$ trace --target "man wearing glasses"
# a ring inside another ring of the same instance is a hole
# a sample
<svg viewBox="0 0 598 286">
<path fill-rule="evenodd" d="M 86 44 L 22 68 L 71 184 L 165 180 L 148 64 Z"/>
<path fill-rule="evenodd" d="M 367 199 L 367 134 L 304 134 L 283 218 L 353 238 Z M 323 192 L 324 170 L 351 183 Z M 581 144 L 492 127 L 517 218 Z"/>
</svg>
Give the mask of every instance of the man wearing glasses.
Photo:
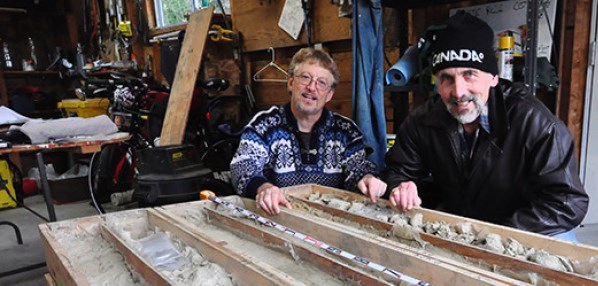
<svg viewBox="0 0 598 286">
<path fill-rule="evenodd" d="M 259 112 L 246 127 L 241 137 L 241 143 L 231 163 L 233 183 L 239 194 L 256 199 L 259 206 L 270 214 L 277 214 L 280 210 L 279 205 L 291 207 L 279 188 L 301 184 L 311 183 L 361 192 L 374 201 L 386 192 L 386 184 L 376 177 L 377 173 L 376 165 L 366 158 L 367 154 L 362 134 L 355 123 L 350 119 L 325 109 L 325 104 L 331 100 L 339 80 L 339 72 L 336 64 L 327 52 L 310 48 L 303 48 L 295 54 L 290 64 L 287 85 L 291 98 L 290 102 L 282 106 L 274 106 L 268 110 Z"/>
</svg>

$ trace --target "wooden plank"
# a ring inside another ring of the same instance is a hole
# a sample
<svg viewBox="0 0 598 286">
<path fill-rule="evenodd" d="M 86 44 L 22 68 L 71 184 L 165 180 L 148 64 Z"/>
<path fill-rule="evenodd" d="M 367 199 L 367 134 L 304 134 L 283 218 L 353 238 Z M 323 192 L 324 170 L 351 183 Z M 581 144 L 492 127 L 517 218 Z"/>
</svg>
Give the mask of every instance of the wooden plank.
<svg viewBox="0 0 598 286">
<path fill-rule="evenodd" d="M 80 285 L 82 286 L 89 285 L 89 283 L 83 274 L 78 271 L 75 266 L 71 264 L 66 253 L 67 250 L 62 247 L 53 237 L 52 232 L 47 224 L 42 224 L 37 227 L 39 229 L 42 247 L 46 258 L 46 266 L 54 281 L 59 285 L 63 285 L 67 286 L 74 285 Z M 91 223 L 95 222 L 99 222 L 99 217 L 92 217 L 87 218 Z M 86 224 L 83 220 L 80 224 Z"/>
<path fill-rule="evenodd" d="M 314 264 L 328 273 L 333 276 L 352 281 L 365 285 L 391 285 L 358 270 L 349 267 L 332 259 L 328 258 L 309 249 L 265 231 L 258 228 L 253 221 L 246 220 L 242 222 L 223 215 L 211 209 L 206 209 L 211 222 L 215 223 L 220 227 L 225 227 L 233 232 L 252 236 L 256 240 L 265 245 L 273 245 L 281 249 L 286 249 L 290 243 L 295 254 L 303 261 Z M 393 281 L 396 283 L 400 281 Z"/>
<path fill-rule="evenodd" d="M 574 21 L 573 32 L 568 34 L 568 38 L 563 39 L 563 45 L 574 48 L 567 54 L 569 57 L 570 69 L 561 71 L 561 73 L 568 73 L 570 80 L 569 85 L 564 88 L 558 97 L 557 108 L 557 114 L 561 120 L 563 120 L 572 134 L 574 139 L 577 152 L 577 157 L 580 159 L 584 102 L 585 100 L 587 67 L 590 63 L 588 58 L 591 21 L 591 12 L 592 1 L 588 0 L 580 1 L 565 1 L 570 8 L 573 4 L 574 18 L 569 20 Z M 570 16 L 567 12 L 566 17 Z"/>
<path fill-rule="evenodd" d="M 160 28 L 150 28 L 150 32 L 151 36 L 155 37 L 156 36 L 172 32 L 177 31 L 184 30 L 187 25 L 186 23 L 182 23 L 180 24 L 172 25 Z"/>
<path fill-rule="evenodd" d="M 311 217 L 300 215 L 291 210 L 282 207 L 280 214 L 268 218 L 286 227 L 299 231 L 316 239 L 320 239 L 336 247 L 378 263 L 392 268 L 400 272 L 425 281 L 434 285 L 509 285 L 481 275 L 467 271 L 433 258 L 422 255 L 417 255 L 412 252 L 406 251 L 396 247 L 390 241 L 356 229 L 347 229 L 349 228 Z M 246 209 L 255 212 L 262 212 L 255 206 L 255 201 L 244 199 Z"/>
<path fill-rule="evenodd" d="M 169 231 L 175 236 L 196 249 L 208 258 L 208 260 L 221 266 L 229 272 L 237 282 L 242 282 L 243 285 L 302 285 L 301 282 L 263 262 L 257 261 L 246 255 L 232 250 L 226 247 L 226 242 L 222 241 L 217 241 L 212 238 L 205 236 L 198 227 L 172 216 L 164 209 L 148 210 L 148 217 L 151 224 L 160 227 L 162 230 Z"/>
<path fill-rule="evenodd" d="M 45 273 L 44 276 L 44 280 L 46 281 L 46 285 L 49 286 L 56 286 L 56 284 L 54 280 L 50 274 L 49 273 Z"/>
<path fill-rule="evenodd" d="M 102 235 L 106 240 L 110 241 L 115 248 L 118 249 L 125 259 L 133 268 L 138 273 L 142 276 L 145 281 L 151 282 L 152 285 L 170 285 L 167 279 L 158 272 L 140 256 L 130 248 L 127 245 L 123 240 L 119 238 L 117 234 L 116 234 L 106 226 L 102 224 L 100 227 L 100 231 Z"/>
<path fill-rule="evenodd" d="M 579 275 L 550 269 L 533 262 L 522 260 L 470 245 L 458 243 L 423 232 L 419 233 L 421 239 L 430 243 L 435 246 L 446 250 L 450 252 L 484 262 L 489 266 L 496 265 L 503 269 L 513 270 L 514 272 L 527 271 L 540 274 L 545 279 L 558 283 L 569 283 L 579 285 L 598 285 L 598 281 Z M 297 199 L 313 208 L 321 210 L 334 216 L 352 221 L 362 225 L 367 225 L 381 232 L 390 232 L 393 226 L 392 224 L 369 218 L 345 211 L 328 207 L 321 204 L 309 201 L 303 198 L 295 197 Z M 436 214 L 425 217 L 424 221 L 445 221 L 446 216 Z M 348 202 L 354 199 L 363 200 L 363 196 L 354 198 L 349 198 Z"/>
<path fill-rule="evenodd" d="M 214 9 L 211 5 L 209 8 L 203 9 L 193 13 L 187 26 L 186 35 L 182 45 L 171 93 L 169 99 L 160 141 L 162 146 L 175 145 L 182 144 L 193 92 L 201 61 L 210 23 Z"/>
<path fill-rule="evenodd" d="M 470 222 L 477 233 L 483 230 L 498 234 L 505 239 L 509 237 L 518 240 L 524 247 L 542 249 L 550 253 L 559 255 L 582 261 L 598 256 L 598 248 L 554 239 L 550 237 L 471 219 L 423 208 L 418 208 L 406 214 L 422 213 L 424 222 L 443 221 L 453 225 L 460 222 Z M 598 285 L 598 281 L 589 278 L 578 274 L 558 271 L 546 268 L 541 265 L 499 254 L 468 245 L 457 243 L 420 232 L 421 238 L 438 247 L 444 248 L 461 255 L 483 260 L 490 264 L 496 264 L 505 269 L 526 270 L 538 273 L 548 280 L 571 283 L 578 285 Z M 310 193 L 315 192 L 322 194 L 335 194 L 349 201 L 365 199 L 362 195 L 316 185 L 303 185 L 285 189 L 285 193 L 290 196 L 304 201 Z M 357 221 L 362 224 L 367 224 L 380 229 L 387 230 L 391 228 L 388 224 L 338 210 L 333 211 L 328 208 L 318 207 L 313 202 L 309 204 L 338 216 Z M 380 200 L 379 205 L 384 206 L 391 206 L 387 200 Z"/>
<path fill-rule="evenodd" d="M 148 28 L 152 29 L 157 27 L 155 15 L 154 1 L 152 0 L 146 0 L 145 2 L 144 0 L 145 8 L 144 6 L 145 12 L 145 13 L 148 23 Z"/>
<path fill-rule="evenodd" d="M 8 93 L 6 83 L 4 77 L 4 73 L 2 68 L 0 68 L 0 104 L 8 107 Z"/>
<path fill-rule="evenodd" d="M 416 212 L 422 213 L 424 222 L 440 221 L 441 220 L 451 224 L 462 222 L 470 222 L 474 226 L 476 231 L 485 230 L 498 234 L 505 238 L 510 237 L 520 241 L 523 246 L 543 249 L 554 254 L 566 256 L 572 259 L 581 260 L 586 260 L 594 256 L 598 257 L 598 247 L 587 245 L 574 243 L 555 239 L 551 237 L 521 230 L 494 224 L 482 221 L 424 208 L 419 208 L 410 212 L 413 214 Z M 338 189 L 321 186 L 313 185 L 313 190 L 321 192 L 339 192 Z M 359 194 L 342 191 L 342 193 L 356 199 L 363 198 L 362 194 Z M 386 206 L 391 206 L 389 201 L 385 200 L 380 200 L 380 204 Z"/>
<path fill-rule="evenodd" d="M 285 1 L 272 1 L 236 0 L 231 2 L 231 15 L 234 28 L 243 34 L 245 51 L 254 51 L 267 49 L 269 47 L 276 47 L 300 46 L 307 44 L 307 39 L 304 27 L 296 41 L 284 31 L 278 27 L 278 23 Z M 351 30 L 351 19 L 338 17 L 338 6 L 331 3 L 327 0 L 310 1 L 313 5 L 314 16 L 313 14 L 312 40 L 314 43 L 325 42 L 347 39 L 351 39 L 352 35 Z"/>
</svg>

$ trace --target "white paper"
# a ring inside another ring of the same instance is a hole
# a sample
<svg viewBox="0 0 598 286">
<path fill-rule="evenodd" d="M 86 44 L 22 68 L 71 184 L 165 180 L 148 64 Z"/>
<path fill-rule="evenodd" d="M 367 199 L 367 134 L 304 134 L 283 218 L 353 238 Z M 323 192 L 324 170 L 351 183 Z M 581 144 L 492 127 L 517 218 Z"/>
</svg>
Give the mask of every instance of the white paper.
<svg viewBox="0 0 598 286">
<path fill-rule="evenodd" d="M 287 33 L 295 40 L 299 39 L 298 38 L 304 22 L 304 14 L 301 3 L 302 0 L 286 0 L 286 1 L 279 19 L 278 26 Z"/>
<path fill-rule="evenodd" d="M 9 108 L 4 106 L 0 106 L 0 125 L 13 124 L 24 123 L 31 119 L 30 118 L 23 116 Z"/>
<path fill-rule="evenodd" d="M 510 1 L 494 2 L 492 3 L 455 9 L 450 10 L 449 15 L 454 15 L 458 10 L 463 10 L 486 21 L 492 27 L 496 34 L 508 30 L 513 31 L 516 43 L 515 48 L 515 53 L 522 53 L 521 40 L 521 26 L 526 24 L 527 14 L 527 1 L 523 0 L 508 0 Z M 550 60 L 552 40 L 550 33 L 550 29 L 554 30 L 557 0 L 542 0 L 539 5 L 544 6 L 545 10 L 539 7 L 537 57 L 546 57 Z M 497 46 L 498 40 L 497 38 L 494 45 Z M 551 25 L 549 29 L 548 23 L 549 21 Z"/>
</svg>

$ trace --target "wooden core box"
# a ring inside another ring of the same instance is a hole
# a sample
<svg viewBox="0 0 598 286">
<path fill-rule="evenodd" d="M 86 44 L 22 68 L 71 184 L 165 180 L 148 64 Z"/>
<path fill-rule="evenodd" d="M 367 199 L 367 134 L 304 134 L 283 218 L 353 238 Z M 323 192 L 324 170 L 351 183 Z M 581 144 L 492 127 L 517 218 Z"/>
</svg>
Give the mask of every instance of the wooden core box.
<svg viewBox="0 0 598 286">
<path fill-rule="evenodd" d="M 119 212 L 103 215 L 44 224 L 39 226 L 50 276 L 47 280 L 59 285 L 94 285 L 97 279 L 76 260 L 75 248 L 64 243 L 64 235 L 82 232 L 96 237 L 118 252 L 128 273 L 134 278 L 152 285 L 183 285 L 166 273 L 156 268 L 132 246 L 129 239 L 142 237 L 145 230 L 160 230 L 168 233 L 170 237 L 194 249 L 211 262 L 223 268 L 237 285 L 409 285 L 399 280 L 330 253 L 316 246 L 242 216 L 210 201 L 196 201 L 159 207 Z M 440 256 L 425 247 L 419 248 L 384 235 L 393 225 L 326 206 L 309 200 L 310 196 L 329 194 L 351 201 L 365 199 L 362 195 L 316 185 L 302 185 L 284 189 L 285 194 L 293 201 L 293 209 L 282 208 L 280 215 L 269 217 L 256 207 L 255 201 L 234 196 L 223 198 L 245 209 L 260 214 L 275 222 L 341 249 L 434 285 L 531 285 L 530 282 L 513 275 L 492 271 L 497 268 L 510 270 L 514 273 L 534 273 L 537 281 L 563 285 L 598 285 L 598 281 L 583 275 L 553 270 L 533 263 L 422 233 L 419 238 L 434 247 L 453 254 Z M 590 246 L 569 243 L 530 233 L 424 209 L 416 209 L 407 214 L 422 213 L 425 221 L 443 220 L 448 223 L 471 222 L 475 230 L 487 229 L 504 237 L 512 237 L 529 247 L 540 248 L 552 253 L 580 260 L 598 257 L 598 249 Z M 113 225 L 118 221 L 133 234 L 127 235 Z M 378 205 L 389 205 L 385 200 Z M 468 259 L 476 263 L 466 263 Z"/>
</svg>

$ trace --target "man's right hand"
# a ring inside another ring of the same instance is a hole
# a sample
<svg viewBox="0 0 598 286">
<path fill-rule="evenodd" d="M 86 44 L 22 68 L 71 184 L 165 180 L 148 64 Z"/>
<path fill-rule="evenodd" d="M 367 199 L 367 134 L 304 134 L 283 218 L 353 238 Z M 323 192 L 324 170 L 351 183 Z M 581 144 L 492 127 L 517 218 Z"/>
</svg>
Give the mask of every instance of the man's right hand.
<svg viewBox="0 0 598 286">
<path fill-rule="evenodd" d="M 392 205 L 399 208 L 404 211 L 408 211 L 415 207 L 419 207 L 421 204 L 421 198 L 418 196 L 417 187 L 415 183 L 411 181 L 406 181 L 408 182 L 403 182 L 397 187 L 391 190 L 390 197 L 390 201 Z"/>
<path fill-rule="evenodd" d="M 270 215 L 275 215 L 279 213 L 280 209 L 279 205 L 283 205 L 288 208 L 292 208 L 290 203 L 287 201 L 282 192 L 278 187 L 270 183 L 264 183 L 257 189 L 257 193 L 256 198 L 257 205 Z"/>
</svg>

